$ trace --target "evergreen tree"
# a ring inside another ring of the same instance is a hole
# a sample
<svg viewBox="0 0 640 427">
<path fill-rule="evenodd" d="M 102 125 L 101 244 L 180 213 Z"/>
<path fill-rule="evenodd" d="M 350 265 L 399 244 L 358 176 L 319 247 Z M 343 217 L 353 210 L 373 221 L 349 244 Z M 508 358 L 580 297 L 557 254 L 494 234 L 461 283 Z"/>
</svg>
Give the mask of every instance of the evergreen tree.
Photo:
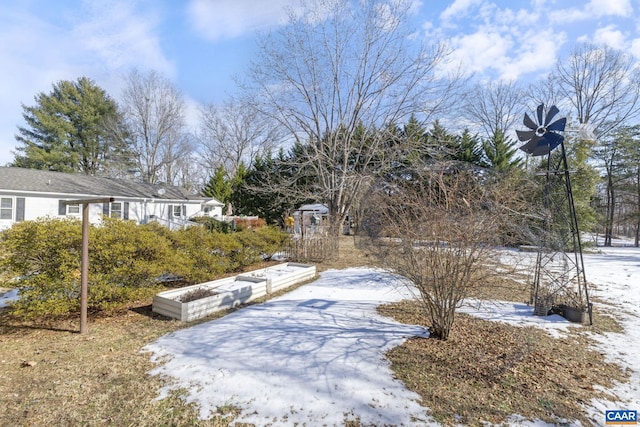
<svg viewBox="0 0 640 427">
<path fill-rule="evenodd" d="M 223 166 L 219 166 L 215 171 L 213 176 L 209 180 L 203 189 L 202 192 L 205 196 L 214 198 L 221 202 L 226 204 L 230 201 L 232 192 L 232 182 L 227 178 L 227 174 Z"/>
<path fill-rule="evenodd" d="M 425 141 L 426 145 L 423 151 L 425 159 L 430 158 L 437 160 L 454 160 L 458 151 L 458 145 L 456 136 L 448 131 L 445 127 L 440 124 L 439 121 L 435 121 L 432 128 L 428 133 Z"/>
<path fill-rule="evenodd" d="M 468 129 L 464 129 L 462 135 L 457 138 L 458 147 L 455 156 L 456 160 L 470 163 L 474 165 L 483 167 L 488 165 L 483 158 L 483 146 L 479 141 L 477 135 L 471 135 Z"/>
<path fill-rule="evenodd" d="M 482 146 L 485 157 L 490 167 L 495 170 L 501 172 L 505 172 L 513 168 L 519 167 L 522 163 L 522 157 L 517 157 L 518 149 L 516 145 L 516 141 L 507 138 L 503 131 L 497 129 L 492 137 L 483 141 Z"/>
<path fill-rule="evenodd" d="M 91 80 L 84 76 L 75 81 L 61 81 L 54 85 L 51 94 L 39 93 L 35 98 L 36 106 L 23 106 L 23 116 L 27 126 L 18 127 L 19 133 L 15 138 L 21 145 L 11 166 L 68 172 L 80 172 L 90 175 L 106 174 L 111 164 L 125 157 L 126 147 L 123 141 L 116 137 L 112 129 L 119 128 L 121 121 L 116 102 Z"/>
</svg>

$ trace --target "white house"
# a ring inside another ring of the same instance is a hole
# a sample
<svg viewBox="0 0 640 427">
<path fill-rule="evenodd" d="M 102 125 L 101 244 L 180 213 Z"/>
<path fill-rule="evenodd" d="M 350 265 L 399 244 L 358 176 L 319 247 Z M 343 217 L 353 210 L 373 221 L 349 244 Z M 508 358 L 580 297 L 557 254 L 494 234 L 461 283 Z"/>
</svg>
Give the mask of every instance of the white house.
<svg viewBox="0 0 640 427">
<path fill-rule="evenodd" d="M 89 204 L 89 219 L 91 223 L 99 223 L 103 215 L 129 220 L 142 224 L 155 220 L 172 229 L 186 225 L 190 217 L 206 215 L 214 217 L 222 217 L 222 203 L 215 199 L 190 194 L 183 188 L 165 185 L 155 185 L 125 180 L 31 169 L 8 167 L 0 167 L 0 230 L 8 228 L 16 222 L 46 217 L 81 217 L 81 207 L 77 205 L 65 205 L 63 201 L 114 197 L 113 203 Z"/>
</svg>

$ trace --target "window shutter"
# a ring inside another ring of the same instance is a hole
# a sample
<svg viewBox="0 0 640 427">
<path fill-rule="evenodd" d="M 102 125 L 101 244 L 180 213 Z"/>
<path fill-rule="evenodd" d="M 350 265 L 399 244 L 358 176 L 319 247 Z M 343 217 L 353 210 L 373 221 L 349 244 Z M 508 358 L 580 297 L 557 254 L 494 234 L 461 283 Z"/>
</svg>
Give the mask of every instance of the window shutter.
<svg viewBox="0 0 640 427">
<path fill-rule="evenodd" d="M 123 205 L 123 218 L 124 220 L 128 220 L 129 218 L 129 202 L 124 202 Z"/>
<path fill-rule="evenodd" d="M 66 216 L 66 207 L 65 203 L 64 205 L 62 200 L 59 200 L 59 206 L 58 215 L 64 216 L 65 214 Z"/>
<path fill-rule="evenodd" d="M 16 222 L 22 221 L 24 220 L 25 212 L 25 198 L 19 198 L 16 198 Z"/>
<path fill-rule="evenodd" d="M 108 202 L 104 202 L 103 205 L 102 211 L 103 215 L 108 216 L 109 214 L 109 207 L 110 207 Z"/>
<path fill-rule="evenodd" d="M 173 205 L 168 205 L 168 218 L 171 219 L 173 218 Z"/>
<path fill-rule="evenodd" d="M 182 205 L 181 209 L 182 213 L 182 216 L 183 218 L 186 217 L 186 205 Z"/>
</svg>

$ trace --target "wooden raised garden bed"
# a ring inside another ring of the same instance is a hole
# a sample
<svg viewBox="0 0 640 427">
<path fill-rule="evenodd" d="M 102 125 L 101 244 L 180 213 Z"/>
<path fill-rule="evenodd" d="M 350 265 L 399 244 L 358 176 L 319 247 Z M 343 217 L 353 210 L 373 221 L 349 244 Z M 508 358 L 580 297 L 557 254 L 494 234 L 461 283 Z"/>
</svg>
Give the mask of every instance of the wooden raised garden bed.
<svg viewBox="0 0 640 427">
<path fill-rule="evenodd" d="M 253 271 L 237 276 L 238 278 L 249 279 L 263 279 L 267 281 L 267 293 L 273 293 L 291 286 L 294 284 L 313 278 L 316 274 L 316 267 L 311 265 L 296 263 L 285 263 Z"/>
<path fill-rule="evenodd" d="M 156 313 L 183 321 L 192 321 L 206 316 L 220 310 L 231 308 L 312 278 L 316 276 L 316 267 L 311 265 L 294 263 L 285 263 L 249 272 L 239 275 L 163 292 L 156 295 L 153 300 L 152 311 Z M 196 295 L 196 299 L 191 298 Z"/>
</svg>

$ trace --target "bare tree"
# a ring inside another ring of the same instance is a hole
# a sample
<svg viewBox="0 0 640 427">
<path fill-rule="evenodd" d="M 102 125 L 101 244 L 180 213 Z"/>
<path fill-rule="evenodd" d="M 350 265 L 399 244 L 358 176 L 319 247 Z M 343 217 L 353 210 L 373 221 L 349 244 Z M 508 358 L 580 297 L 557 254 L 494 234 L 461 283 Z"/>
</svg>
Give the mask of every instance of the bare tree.
<svg viewBox="0 0 640 427">
<path fill-rule="evenodd" d="M 275 148 L 282 140 L 282 130 L 278 123 L 261 114 L 252 103 L 242 101 L 235 99 L 229 99 L 221 105 L 208 104 L 201 109 L 201 129 L 199 135 L 199 150 L 207 168 L 212 171 L 221 166 L 225 169 L 229 177 L 234 177 L 241 163 L 248 166 L 252 164 L 256 157 L 268 152 Z"/>
<path fill-rule="evenodd" d="M 176 173 L 173 162 L 188 155 L 192 150 L 188 135 L 185 130 L 184 113 L 184 101 L 181 94 L 169 80 L 155 71 L 143 73 L 133 69 L 126 77 L 126 86 L 123 92 L 121 103 L 124 112 L 132 147 L 136 157 L 137 166 L 143 180 L 150 183 L 163 182 L 173 185 Z"/>
<path fill-rule="evenodd" d="M 379 1 L 316 0 L 310 2 L 304 14 L 290 14 L 289 24 L 276 33 L 263 37 L 258 59 L 251 67 L 252 89 L 259 91 L 260 109 L 280 122 L 297 141 L 306 146 L 306 162 L 297 167 L 300 173 L 315 177 L 317 184 L 306 198 L 314 198 L 327 204 L 335 234 L 360 195 L 364 193 L 374 174 L 379 171 L 393 150 L 389 148 L 389 139 L 394 136 L 388 132 L 388 125 L 405 122 L 412 113 L 427 121 L 454 100 L 453 92 L 459 79 L 439 79 L 435 68 L 447 55 L 441 46 L 426 48 L 413 36 L 407 26 L 412 2 L 403 0 Z"/>
<path fill-rule="evenodd" d="M 492 81 L 485 84 L 480 84 L 476 85 L 466 98 L 464 110 L 468 118 L 481 126 L 484 132 L 484 136 L 490 138 L 499 133 L 506 135 L 513 127 L 516 122 L 522 117 L 523 101 L 523 92 L 517 84 L 513 82 Z"/>
<path fill-rule="evenodd" d="M 640 72 L 635 65 L 632 57 L 624 52 L 605 46 L 601 47 L 590 44 L 582 44 L 575 48 L 567 60 L 557 64 L 557 72 L 553 80 L 557 85 L 559 94 L 569 101 L 579 124 L 587 124 L 592 126 L 599 141 L 591 141 L 590 145 L 596 145 L 596 157 L 602 160 L 607 191 L 606 207 L 607 213 L 605 223 L 606 234 L 605 245 L 611 245 L 612 213 L 615 207 L 615 195 L 613 183 L 617 178 L 612 175 L 615 171 L 608 162 L 618 153 L 609 142 L 615 140 L 615 132 L 640 114 Z"/>
<path fill-rule="evenodd" d="M 494 182 L 472 170 L 459 168 L 454 164 L 443 164 L 423 172 L 419 180 L 400 182 L 370 197 L 370 206 L 363 221 L 368 237 L 365 241 L 369 250 L 381 261 L 382 265 L 409 279 L 417 290 L 416 297 L 423 307 L 431 322 L 430 331 L 431 338 L 447 339 L 455 318 L 455 311 L 463 300 L 482 288 L 488 286 L 487 277 L 494 274 L 497 257 L 494 249 L 504 233 L 512 230 L 518 216 L 513 199 L 518 197 L 505 180 Z"/>
<path fill-rule="evenodd" d="M 553 78 L 559 94 L 570 102 L 579 124 L 592 124 L 596 129 L 596 135 L 601 136 L 607 135 L 612 131 L 629 120 L 637 116 L 640 111 L 640 73 L 636 67 L 631 56 L 619 50 L 604 46 L 600 47 L 590 44 L 583 44 L 576 47 L 570 56 L 564 61 L 557 64 L 557 72 Z"/>
</svg>

